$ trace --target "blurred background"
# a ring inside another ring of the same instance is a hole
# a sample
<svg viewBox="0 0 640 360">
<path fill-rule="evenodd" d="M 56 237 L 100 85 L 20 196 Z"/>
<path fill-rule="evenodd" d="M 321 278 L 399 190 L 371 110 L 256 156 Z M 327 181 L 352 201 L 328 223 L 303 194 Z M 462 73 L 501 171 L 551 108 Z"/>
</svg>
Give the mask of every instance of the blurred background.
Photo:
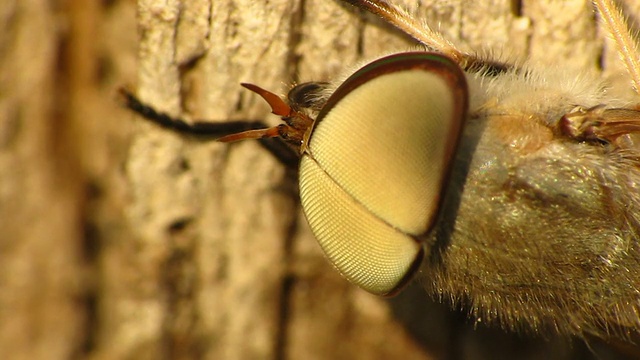
<svg viewBox="0 0 640 360">
<path fill-rule="evenodd" d="M 116 92 L 123 85 L 160 110 L 189 119 L 277 121 L 261 99 L 238 86 L 248 81 L 281 94 L 294 82 L 331 79 L 348 67 L 386 52 L 411 49 L 413 44 L 374 18 L 334 2 L 314 0 L 249 1 L 175 0 L 0 0 L 0 359 L 465 359 L 595 359 L 632 358 L 634 350 L 618 344 L 555 338 L 549 334 L 509 334 L 468 319 L 464 312 L 429 298 L 417 283 L 394 300 L 376 298 L 348 284 L 326 263 L 299 210 L 295 176 L 253 143 L 226 145 L 200 142 L 153 127 L 122 108 Z M 589 1 L 519 1 L 496 0 L 470 6 L 462 1 L 398 1 L 439 26 L 448 37 L 470 48 L 500 49 L 515 60 L 530 56 L 566 66 L 592 68 L 615 57 L 603 44 Z M 613 65 L 605 70 L 618 75 Z"/>
</svg>

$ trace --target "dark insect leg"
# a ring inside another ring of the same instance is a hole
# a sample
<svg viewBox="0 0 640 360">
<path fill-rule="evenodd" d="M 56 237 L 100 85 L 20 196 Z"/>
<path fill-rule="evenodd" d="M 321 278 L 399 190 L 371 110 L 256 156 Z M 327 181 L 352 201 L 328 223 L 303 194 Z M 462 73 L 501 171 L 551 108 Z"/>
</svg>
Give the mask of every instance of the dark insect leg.
<svg viewBox="0 0 640 360">
<path fill-rule="evenodd" d="M 214 141 L 218 138 L 224 136 L 249 130 L 262 129 L 268 126 L 261 121 L 241 121 L 219 122 L 196 121 L 192 123 L 188 123 L 181 119 L 172 117 L 170 115 L 157 111 L 153 107 L 142 102 L 133 94 L 125 89 L 120 89 L 121 96 L 126 107 L 140 115 L 147 120 L 166 129 L 185 135 L 192 136 L 201 141 Z M 272 154 L 275 158 L 288 167 L 294 169 L 298 167 L 299 157 L 296 151 L 286 144 L 282 139 L 276 138 L 269 139 L 258 139 L 261 145 Z"/>
<path fill-rule="evenodd" d="M 188 123 L 181 119 L 172 117 L 167 114 L 159 112 L 151 106 L 144 103 L 127 90 L 121 89 L 120 92 L 124 99 L 124 103 L 126 107 L 142 116 L 149 121 L 166 129 L 171 130 L 186 135 L 196 136 L 202 140 L 214 140 L 220 137 L 231 134 L 248 130 L 260 129 L 267 127 L 263 122 L 259 121 L 250 122 L 248 121 L 216 122 L 196 121 L 192 123 Z"/>
</svg>

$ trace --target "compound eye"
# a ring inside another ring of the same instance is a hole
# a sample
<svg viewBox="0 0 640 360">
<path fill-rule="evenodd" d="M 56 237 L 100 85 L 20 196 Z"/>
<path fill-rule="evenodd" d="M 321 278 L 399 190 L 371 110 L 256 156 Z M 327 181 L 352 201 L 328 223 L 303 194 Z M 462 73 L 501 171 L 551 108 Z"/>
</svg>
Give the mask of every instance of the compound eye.
<svg viewBox="0 0 640 360">
<path fill-rule="evenodd" d="M 393 55 L 370 63 L 348 78 L 329 99 L 316 120 L 301 161 L 300 172 L 300 190 L 303 209 L 313 232 L 330 261 L 351 282 L 374 294 L 389 295 L 394 293 L 410 280 L 421 264 L 425 252 L 421 241 L 433 227 L 437 218 L 468 105 L 467 87 L 464 74 L 454 62 L 439 54 L 419 52 Z"/>
</svg>

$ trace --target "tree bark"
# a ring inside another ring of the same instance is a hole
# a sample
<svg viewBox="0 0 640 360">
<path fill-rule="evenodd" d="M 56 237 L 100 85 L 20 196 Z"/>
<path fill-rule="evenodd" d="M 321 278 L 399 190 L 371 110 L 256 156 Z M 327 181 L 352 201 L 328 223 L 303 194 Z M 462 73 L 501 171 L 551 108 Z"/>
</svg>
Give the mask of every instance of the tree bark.
<svg viewBox="0 0 640 360">
<path fill-rule="evenodd" d="M 277 121 L 261 98 L 237 85 L 247 81 L 283 94 L 293 82 L 334 79 L 347 68 L 382 54 L 412 49 L 412 42 L 375 18 L 334 1 L 168 0 L 109 1 L 11 0 L 0 3 L 3 30 L 0 34 L 0 341 L 0 358 L 26 359 L 102 358 L 311 359 L 403 359 L 525 357 L 583 358 L 594 355 L 581 344 L 561 339 L 509 334 L 467 321 L 463 313 L 430 299 L 416 284 L 392 301 L 369 295 L 346 282 L 325 260 L 299 209 L 296 174 L 284 168 L 256 143 L 222 144 L 186 138 L 143 122 L 116 103 L 116 88 L 125 84 L 159 110 L 189 119 Z M 484 4 L 450 1 L 401 1 L 466 49 L 487 49 L 520 62 L 528 56 L 547 64 L 597 71 L 604 58 L 605 74 L 615 79 L 620 72 L 615 54 L 604 41 L 588 1 L 494 1 Z M 640 14 L 640 0 L 627 1 L 629 13 Z M 619 88 L 629 88 L 621 77 Z"/>
</svg>

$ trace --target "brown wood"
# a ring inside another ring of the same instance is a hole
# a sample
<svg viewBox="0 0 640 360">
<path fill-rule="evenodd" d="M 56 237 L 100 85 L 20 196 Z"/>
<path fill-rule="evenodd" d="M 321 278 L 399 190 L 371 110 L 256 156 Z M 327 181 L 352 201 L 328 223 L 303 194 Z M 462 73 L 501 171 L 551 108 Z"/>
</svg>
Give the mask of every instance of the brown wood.
<svg viewBox="0 0 640 360">
<path fill-rule="evenodd" d="M 286 93 L 290 82 L 333 79 L 343 68 L 388 52 L 412 49 L 411 43 L 378 21 L 332 1 L 172 0 L 55 1 L 24 0 L 0 2 L 0 189 L 0 357 L 20 359 L 116 358 L 297 359 L 402 359 L 523 357 L 568 359 L 594 356 L 580 342 L 515 336 L 463 321 L 464 316 L 428 299 L 418 285 L 391 301 L 364 293 L 343 280 L 324 259 L 298 207 L 295 174 L 288 173 L 256 143 L 224 144 L 197 142 L 148 125 L 117 105 L 116 87 L 128 84 L 142 99 L 171 114 L 200 119 L 275 119 L 261 98 L 240 87 L 239 82 L 251 82 L 277 93 Z M 545 2 L 525 1 L 521 10 L 507 0 L 484 4 L 448 1 L 436 11 L 420 0 L 419 16 L 429 16 L 451 38 L 476 49 L 487 48 L 521 59 L 530 54 L 548 63 L 596 69 L 603 44 L 588 1 Z M 608 49 L 605 58 L 607 67 L 615 57 Z M 597 342 L 593 344 L 594 352 L 607 354 Z"/>
</svg>

